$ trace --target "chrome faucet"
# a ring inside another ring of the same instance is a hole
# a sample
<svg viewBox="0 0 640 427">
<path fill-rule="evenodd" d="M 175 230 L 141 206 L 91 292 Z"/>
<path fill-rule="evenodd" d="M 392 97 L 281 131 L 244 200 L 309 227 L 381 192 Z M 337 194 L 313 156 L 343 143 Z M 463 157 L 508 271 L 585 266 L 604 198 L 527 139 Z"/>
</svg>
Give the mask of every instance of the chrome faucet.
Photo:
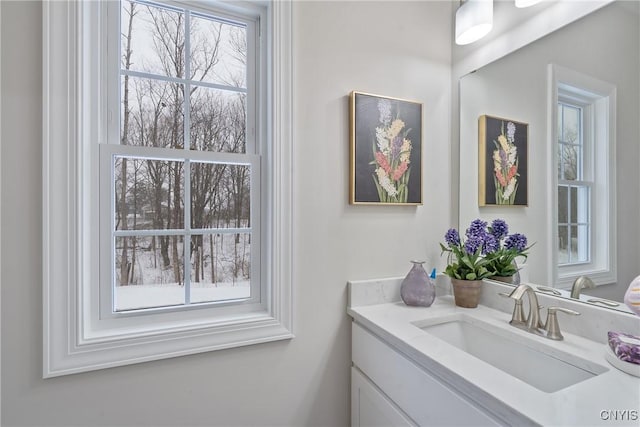
<svg viewBox="0 0 640 427">
<path fill-rule="evenodd" d="M 579 276 L 574 282 L 572 286 L 570 297 L 575 299 L 579 299 L 581 290 L 584 289 L 590 289 L 595 288 L 595 283 L 591 279 L 586 276 Z"/>
<path fill-rule="evenodd" d="M 516 300 L 516 307 L 514 310 L 514 317 L 510 323 L 518 327 L 526 326 L 526 330 L 534 332 L 543 327 L 540 319 L 539 310 L 540 308 L 535 291 L 528 284 L 519 284 L 509 295 L 509 297 Z M 525 294 L 527 295 L 529 303 L 529 312 L 525 322 L 522 321 L 522 299 Z M 516 317 L 516 310 L 520 311 Z M 518 306 L 520 306 L 520 310 L 518 310 Z"/>
</svg>

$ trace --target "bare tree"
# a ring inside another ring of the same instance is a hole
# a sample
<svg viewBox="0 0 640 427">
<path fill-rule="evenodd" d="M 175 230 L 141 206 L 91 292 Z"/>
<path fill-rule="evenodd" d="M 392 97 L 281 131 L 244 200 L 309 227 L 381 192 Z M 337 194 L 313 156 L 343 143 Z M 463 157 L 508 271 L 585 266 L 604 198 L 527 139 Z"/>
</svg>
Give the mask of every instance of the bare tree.
<svg viewBox="0 0 640 427">
<path fill-rule="evenodd" d="M 127 159 L 123 158 L 121 162 L 121 190 L 119 206 L 121 210 L 120 213 L 120 224 L 122 230 L 128 230 L 128 212 L 126 200 L 127 186 Z M 123 36 L 125 40 L 124 57 L 124 68 L 129 70 L 131 66 L 132 44 L 132 30 L 135 13 L 136 4 L 132 2 L 128 2 L 129 6 L 128 13 L 127 33 Z M 124 78 L 123 99 L 123 119 L 121 139 L 121 145 L 128 145 L 129 120 L 130 113 L 129 104 L 129 76 L 125 74 Z M 124 238 L 121 252 L 120 271 L 120 285 L 124 286 L 129 284 L 130 278 L 129 271 L 130 267 L 128 259 L 128 239 Z"/>
<path fill-rule="evenodd" d="M 565 130 L 565 139 L 562 144 L 559 144 L 559 159 L 558 168 L 563 167 L 564 171 L 563 179 L 570 180 L 574 180 L 578 179 L 579 155 L 579 146 L 575 144 L 578 139 L 578 134 L 576 130 Z"/>
</svg>

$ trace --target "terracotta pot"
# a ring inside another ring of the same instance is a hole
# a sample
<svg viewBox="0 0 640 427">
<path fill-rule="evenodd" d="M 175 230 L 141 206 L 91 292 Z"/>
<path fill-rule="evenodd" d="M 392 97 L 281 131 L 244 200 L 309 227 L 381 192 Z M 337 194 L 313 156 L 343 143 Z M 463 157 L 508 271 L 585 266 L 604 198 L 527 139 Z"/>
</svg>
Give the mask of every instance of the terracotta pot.
<svg viewBox="0 0 640 427">
<path fill-rule="evenodd" d="M 493 276 L 489 278 L 489 279 L 506 283 L 513 284 L 513 282 L 514 276 L 512 275 L 510 276 Z"/>
<path fill-rule="evenodd" d="M 451 277 L 451 283 L 452 283 L 455 302 L 456 306 L 467 308 L 476 308 L 478 304 L 480 297 L 482 286 L 482 280 L 459 280 Z"/>
</svg>

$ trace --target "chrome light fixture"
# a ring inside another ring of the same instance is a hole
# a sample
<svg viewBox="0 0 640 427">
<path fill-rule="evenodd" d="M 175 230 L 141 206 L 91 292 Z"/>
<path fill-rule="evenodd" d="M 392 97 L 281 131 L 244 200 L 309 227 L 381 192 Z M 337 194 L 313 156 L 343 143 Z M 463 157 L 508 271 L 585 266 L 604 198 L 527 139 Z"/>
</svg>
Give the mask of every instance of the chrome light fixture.
<svg viewBox="0 0 640 427">
<path fill-rule="evenodd" d="M 455 42 L 459 45 L 464 45 L 472 43 L 483 37 L 492 29 L 493 21 L 493 0 L 467 0 L 456 10 L 455 27 Z"/>
<path fill-rule="evenodd" d="M 515 6 L 519 8 L 524 8 L 535 5 L 536 4 L 540 2 L 540 0 L 515 0 Z"/>
</svg>

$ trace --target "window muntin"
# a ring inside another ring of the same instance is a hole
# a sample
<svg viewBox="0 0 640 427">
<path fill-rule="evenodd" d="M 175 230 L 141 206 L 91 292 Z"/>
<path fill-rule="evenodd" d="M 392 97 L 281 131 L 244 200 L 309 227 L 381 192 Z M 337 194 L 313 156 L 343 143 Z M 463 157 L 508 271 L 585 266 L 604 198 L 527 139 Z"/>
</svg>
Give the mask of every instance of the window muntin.
<svg viewBox="0 0 640 427">
<path fill-rule="evenodd" d="M 592 144 L 588 144 L 585 139 L 590 133 L 585 131 L 585 116 L 589 110 L 584 106 L 562 100 L 557 104 L 558 120 L 558 140 L 557 144 L 558 162 L 557 214 L 558 230 L 558 265 L 572 265 L 590 262 L 591 258 L 591 189 L 594 183 L 586 180 L 584 176 L 592 176 L 587 153 Z"/>
<path fill-rule="evenodd" d="M 255 302 L 260 300 L 260 181 L 260 158 L 256 152 L 257 145 L 246 130 L 255 120 L 247 103 L 255 102 L 254 86 L 247 77 L 255 75 L 253 58 L 255 22 L 230 19 L 222 15 L 140 1 L 122 0 L 120 10 L 120 131 L 117 140 L 110 138 L 109 152 L 101 159 L 111 163 L 110 236 L 110 292 L 102 292 L 111 300 L 109 310 L 113 312 L 180 306 L 206 302 Z"/>
</svg>

